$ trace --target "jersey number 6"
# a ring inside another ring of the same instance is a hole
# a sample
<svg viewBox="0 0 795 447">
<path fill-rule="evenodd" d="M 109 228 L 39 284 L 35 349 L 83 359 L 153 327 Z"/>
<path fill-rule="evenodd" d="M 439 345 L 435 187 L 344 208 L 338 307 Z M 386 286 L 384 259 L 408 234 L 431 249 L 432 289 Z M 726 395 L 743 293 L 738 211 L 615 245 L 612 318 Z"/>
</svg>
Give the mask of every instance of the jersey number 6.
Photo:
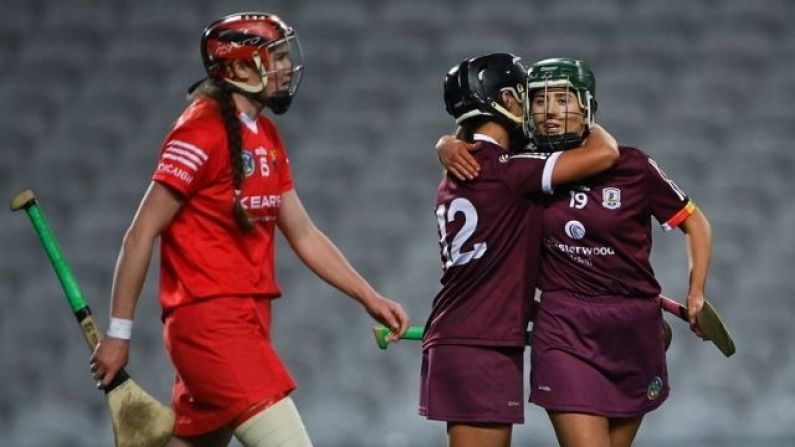
<svg viewBox="0 0 795 447">
<path fill-rule="evenodd" d="M 478 259 L 484 255 L 487 249 L 487 242 L 482 242 L 474 243 L 472 250 L 465 252 L 461 252 L 462 246 L 467 242 L 474 232 L 478 222 L 478 216 L 477 211 L 471 202 L 464 198 L 456 198 L 449 205 L 449 209 L 443 204 L 438 207 L 436 211 L 437 220 L 439 227 L 441 252 L 445 269 L 454 266 L 464 265 L 475 259 Z M 463 214 L 464 218 L 464 222 L 461 228 L 453 238 L 451 243 L 448 247 L 447 236 L 446 223 L 454 221 L 457 214 Z"/>
</svg>

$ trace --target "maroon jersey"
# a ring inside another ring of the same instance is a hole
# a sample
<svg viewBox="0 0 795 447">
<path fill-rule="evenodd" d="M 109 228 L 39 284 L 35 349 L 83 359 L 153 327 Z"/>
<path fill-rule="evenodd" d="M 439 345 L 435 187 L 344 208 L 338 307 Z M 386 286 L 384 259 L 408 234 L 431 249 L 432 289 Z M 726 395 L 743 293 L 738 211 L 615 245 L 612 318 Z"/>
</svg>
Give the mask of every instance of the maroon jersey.
<svg viewBox="0 0 795 447">
<path fill-rule="evenodd" d="M 649 260 L 652 241 L 650 219 L 653 214 L 666 231 L 677 227 L 693 212 L 695 206 L 686 195 L 658 166 L 647 154 L 635 148 L 621 146 L 619 163 L 609 170 L 575 185 L 559 188 L 544 211 L 544 232 L 541 289 L 545 291 L 565 290 L 588 295 L 616 295 L 646 297 L 655 297 L 661 292 Z"/>
<path fill-rule="evenodd" d="M 424 348 L 440 343 L 453 344 L 503 346 L 523 346 L 538 274 L 542 228 L 541 192 L 551 192 L 551 173 L 558 154 L 509 154 L 494 143 L 484 141 L 482 148 L 474 154 L 482 168 L 478 179 L 462 183 L 449 175 L 442 180 L 437 191 L 436 212 L 440 233 L 440 242 L 443 267 L 442 288 L 433 301 L 432 310 L 425 327 Z M 475 139 L 485 140 L 480 134 Z"/>
</svg>

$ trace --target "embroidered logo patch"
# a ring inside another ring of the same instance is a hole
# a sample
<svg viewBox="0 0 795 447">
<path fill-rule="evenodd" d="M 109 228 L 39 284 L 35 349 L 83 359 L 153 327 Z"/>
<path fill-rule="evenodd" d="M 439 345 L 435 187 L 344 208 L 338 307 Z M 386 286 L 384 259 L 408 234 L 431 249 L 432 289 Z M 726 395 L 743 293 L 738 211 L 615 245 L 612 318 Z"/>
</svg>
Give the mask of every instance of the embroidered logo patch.
<svg viewBox="0 0 795 447">
<path fill-rule="evenodd" d="M 603 202 L 602 203 L 603 207 L 609 209 L 616 209 L 621 207 L 621 191 L 619 188 L 611 187 L 606 187 L 608 188 L 603 188 L 602 193 Z"/>
<path fill-rule="evenodd" d="M 659 376 L 655 376 L 651 381 L 647 387 L 647 399 L 654 400 L 658 398 L 662 390 L 663 384 L 662 380 Z"/>
<path fill-rule="evenodd" d="M 576 240 L 580 240 L 585 236 L 586 232 L 584 225 L 580 222 L 576 220 L 571 220 L 565 224 L 564 229 L 566 235 L 570 238 Z"/>
<path fill-rule="evenodd" d="M 253 174 L 255 169 L 255 165 L 254 158 L 251 152 L 247 151 L 243 151 L 241 157 L 242 155 L 245 176 L 248 177 Z"/>
</svg>

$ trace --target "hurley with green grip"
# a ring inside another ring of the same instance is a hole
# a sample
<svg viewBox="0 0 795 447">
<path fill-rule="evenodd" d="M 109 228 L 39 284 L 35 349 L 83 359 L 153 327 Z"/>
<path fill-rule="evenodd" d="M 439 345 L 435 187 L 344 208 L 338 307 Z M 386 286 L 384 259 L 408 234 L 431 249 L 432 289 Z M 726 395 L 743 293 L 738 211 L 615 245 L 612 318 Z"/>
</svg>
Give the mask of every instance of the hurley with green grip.
<svg viewBox="0 0 795 447">
<path fill-rule="evenodd" d="M 10 207 L 12 211 L 25 210 L 29 217 L 51 263 L 67 299 L 71 309 L 82 329 L 83 335 L 88 345 L 89 349 L 93 352 L 102 337 L 94 320 L 90 309 L 84 298 L 83 294 L 75 277 L 62 252 L 59 245 L 38 204 L 34 194 L 30 189 L 20 193 L 13 199 Z M 123 369 L 109 386 L 104 389 L 107 394 L 129 377 Z"/>
<path fill-rule="evenodd" d="M 373 329 L 373 333 L 378 347 L 383 350 L 387 349 L 389 342 L 388 336 L 390 335 L 390 329 L 383 326 L 375 326 Z M 424 333 L 424 327 L 420 326 L 410 326 L 403 335 L 399 337 L 401 339 L 418 341 L 423 339 Z M 527 331 L 525 342 L 526 346 L 532 344 L 532 333 Z"/>
<path fill-rule="evenodd" d="M 696 316 L 698 326 L 704 334 L 726 357 L 730 357 L 736 352 L 735 343 L 726 326 L 714 307 L 710 302 L 705 300 L 703 307 Z M 660 306 L 664 310 L 688 323 L 688 313 L 687 308 L 671 298 L 660 296 Z M 390 330 L 382 326 L 375 326 L 373 330 L 377 346 L 384 351 L 388 347 Z M 424 335 L 424 326 L 410 326 L 401 339 L 412 340 L 422 340 Z M 672 330 L 669 324 L 663 319 L 663 339 L 666 351 L 672 342 Z M 532 332 L 526 332 L 525 345 L 532 345 Z"/>
<path fill-rule="evenodd" d="M 377 346 L 381 349 L 387 349 L 389 342 L 388 337 L 390 333 L 389 328 L 382 326 L 375 326 L 373 330 Z M 410 326 L 404 334 L 399 338 L 410 340 L 422 340 L 424 333 L 424 328 L 421 326 Z"/>
<path fill-rule="evenodd" d="M 116 447 L 162 447 L 167 443 L 173 430 L 174 416 L 170 408 L 164 406 L 136 384 L 122 369 L 108 386 L 104 388 L 110 409 Z M 52 265 L 68 301 L 71 310 L 77 319 L 89 348 L 93 352 L 102 338 L 102 334 L 94 320 L 92 314 L 75 277 L 60 248 L 50 227 L 47 222 L 34 194 L 31 190 L 25 190 L 14 197 L 10 205 L 12 211 L 25 210 L 30 219 Z"/>
<path fill-rule="evenodd" d="M 11 203 L 11 210 L 16 211 L 24 209 L 28 215 L 53 267 L 65 293 L 70 307 L 77 319 L 83 330 L 83 334 L 89 347 L 92 352 L 102 337 L 93 319 L 90 309 L 85 300 L 78 284 L 40 208 L 32 191 L 26 190 L 16 196 Z"/>
</svg>

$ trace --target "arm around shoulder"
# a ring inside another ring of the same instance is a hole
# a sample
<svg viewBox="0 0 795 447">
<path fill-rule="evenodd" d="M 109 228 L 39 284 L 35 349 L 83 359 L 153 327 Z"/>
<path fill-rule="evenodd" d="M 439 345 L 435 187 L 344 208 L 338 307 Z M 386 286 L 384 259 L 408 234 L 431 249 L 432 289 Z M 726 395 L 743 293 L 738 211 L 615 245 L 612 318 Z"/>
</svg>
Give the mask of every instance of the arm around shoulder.
<svg viewBox="0 0 795 447">
<path fill-rule="evenodd" d="M 474 178 L 478 176 L 480 168 L 479 164 L 471 152 L 477 150 L 480 146 L 479 142 L 467 143 L 462 140 L 462 134 L 459 127 L 459 131 L 456 136 L 450 135 L 443 135 L 437 142 L 435 147 L 440 161 L 444 168 L 446 169 L 462 181 Z"/>
<path fill-rule="evenodd" d="M 552 173 L 551 182 L 553 186 L 573 182 L 602 172 L 614 166 L 618 161 L 620 154 L 617 141 L 608 132 L 598 125 L 594 125 L 587 139 L 579 147 L 563 152 L 557 160 Z"/>
</svg>

